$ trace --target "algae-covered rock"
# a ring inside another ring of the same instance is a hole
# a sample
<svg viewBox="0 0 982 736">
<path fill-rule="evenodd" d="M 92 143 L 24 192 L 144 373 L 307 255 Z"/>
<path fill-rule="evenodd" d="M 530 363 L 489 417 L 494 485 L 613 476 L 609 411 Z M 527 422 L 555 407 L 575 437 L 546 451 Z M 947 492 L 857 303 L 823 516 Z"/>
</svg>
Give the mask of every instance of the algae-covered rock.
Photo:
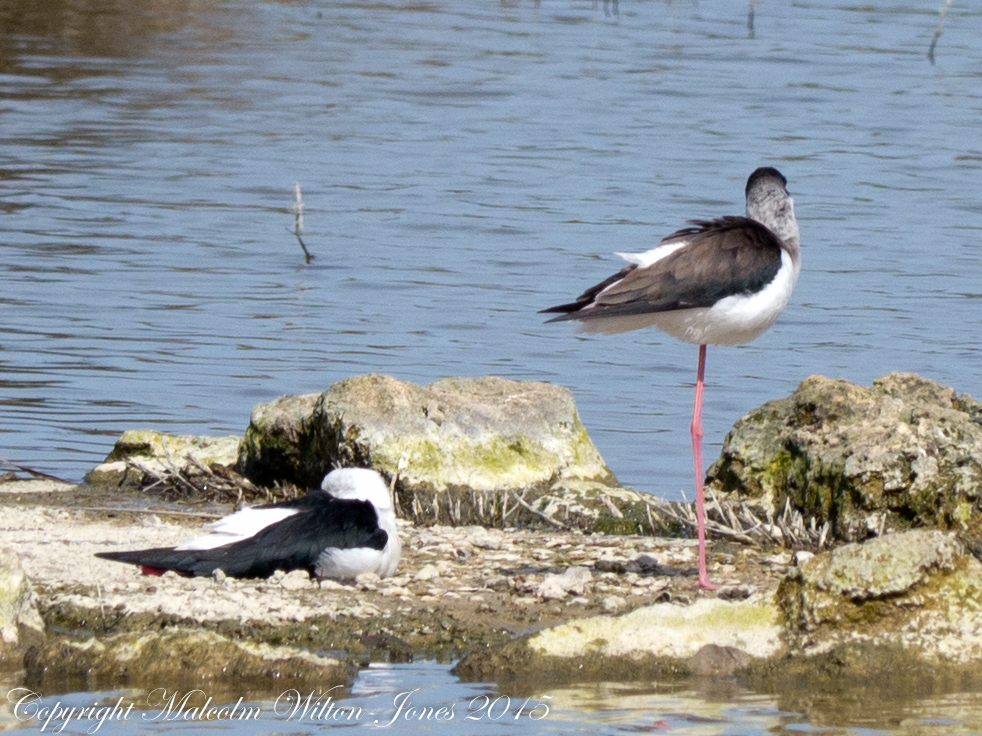
<svg viewBox="0 0 982 736">
<path fill-rule="evenodd" d="M 125 688 L 158 689 L 184 691 L 203 687 L 211 694 L 227 692 L 236 695 L 281 692 L 290 688 L 308 691 L 348 685 L 356 672 L 354 664 L 296 649 L 232 640 L 213 631 L 181 630 L 162 633 L 126 633 L 103 639 L 77 640 L 51 637 L 44 645 L 31 650 L 25 658 L 28 685 L 45 693 L 76 690 L 103 690 Z"/>
<path fill-rule="evenodd" d="M 423 387 L 383 375 L 373 374 L 343 379 L 318 396 L 284 397 L 255 408 L 242 445 L 239 468 L 252 479 L 264 483 L 277 479 L 313 487 L 334 466 L 368 466 L 398 481 L 397 496 L 404 514 L 416 520 L 456 523 L 502 523 L 510 510 L 543 518 L 539 508 L 530 513 L 526 506 L 562 483 L 595 483 L 610 489 L 617 483 L 587 435 L 568 389 L 541 382 L 519 382 L 495 377 L 445 378 Z"/>
<path fill-rule="evenodd" d="M 147 474 L 141 467 L 153 474 L 159 474 L 167 470 L 176 470 L 196 475 L 200 473 L 200 466 L 227 473 L 233 470 L 238 460 L 240 438 L 236 436 L 175 435 L 153 430 L 127 430 L 122 433 L 105 461 L 86 475 L 86 482 L 93 485 L 141 487 Z"/>
<path fill-rule="evenodd" d="M 19 668 L 20 658 L 27 647 L 43 638 L 45 629 L 44 624 L 38 612 L 34 590 L 22 567 L 16 553 L 6 548 L 0 548 L 0 669 Z"/>
<path fill-rule="evenodd" d="M 600 616 L 581 620 L 535 634 L 528 641 L 529 649 L 542 656 L 577 657 L 590 653 L 598 653 L 608 657 L 625 656 L 639 658 L 643 656 L 669 657 L 682 660 L 695 655 L 706 645 L 737 648 L 753 657 L 771 657 L 781 649 L 778 608 L 769 599 L 757 599 L 738 602 L 731 602 L 705 597 L 688 606 L 660 603 L 618 617 Z"/>
<path fill-rule="evenodd" d="M 949 663 L 982 665 L 982 565 L 949 535 L 939 531 L 919 530 L 885 535 L 861 544 L 849 544 L 808 560 L 781 583 L 777 599 L 786 620 L 788 640 L 796 651 L 809 656 L 827 652 L 842 645 L 868 645 L 906 652 L 911 661 L 921 660 L 935 665 Z"/>
<path fill-rule="evenodd" d="M 831 522 L 833 537 L 854 542 L 885 531 L 924 527 L 964 530 L 970 537 L 979 537 L 982 523 L 978 509 L 982 479 L 982 406 L 974 399 L 915 374 L 892 373 L 876 379 L 870 388 L 814 375 L 804 380 L 790 397 L 765 404 L 740 419 L 725 439 L 721 457 L 708 471 L 710 486 L 719 496 L 735 498 L 758 507 L 764 515 L 780 512 L 787 501 L 807 518 Z"/>
<path fill-rule="evenodd" d="M 634 679 L 651 676 L 705 674 L 729 674 L 754 659 L 775 657 L 786 651 L 781 639 L 780 611 L 770 598 L 758 596 L 736 603 L 707 597 L 687 606 L 663 603 L 641 608 L 620 616 L 605 615 L 582 619 L 520 638 L 499 648 L 475 653 L 465 658 L 455 669 L 457 675 L 470 680 L 494 679 L 500 682 L 516 680 L 547 681 Z"/>
<path fill-rule="evenodd" d="M 241 442 L 237 466 L 240 472 L 259 483 L 266 484 L 287 478 L 312 487 L 319 487 L 321 479 L 332 468 L 312 445 L 315 437 L 312 426 L 321 394 L 311 393 L 300 395 L 286 395 L 254 407 L 250 416 L 250 423 Z"/>
</svg>

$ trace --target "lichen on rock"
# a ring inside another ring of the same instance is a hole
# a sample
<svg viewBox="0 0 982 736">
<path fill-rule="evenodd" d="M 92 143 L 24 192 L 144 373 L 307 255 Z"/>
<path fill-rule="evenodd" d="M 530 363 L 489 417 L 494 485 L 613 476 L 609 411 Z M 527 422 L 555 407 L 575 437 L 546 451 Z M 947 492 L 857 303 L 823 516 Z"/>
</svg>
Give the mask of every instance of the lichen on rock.
<svg viewBox="0 0 982 736">
<path fill-rule="evenodd" d="M 788 641 L 799 652 L 811 656 L 829 651 L 843 644 L 864 644 L 905 650 L 911 660 L 922 660 L 932 664 L 953 663 L 979 665 L 982 661 L 982 565 L 948 534 L 939 531 L 919 530 L 886 535 L 860 544 L 848 544 L 808 560 L 783 581 L 776 596 L 786 621 Z"/>
<path fill-rule="evenodd" d="M 201 473 L 201 466 L 220 472 L 231 472 L 238 462 L 240 438 L 236 436 L 177 435 L 154 430 L 145 429 L 141 430 L 127 430 L 122 433 L 104 462 L 91 470 L 86 476 L 86 483 L 99 486 L 137 488 L 144 484 L 148 476 L 158 475 L 170 471 Z"/>
<path fill-rule="evenodd" d="M 235 641 L 214 632 L 201 630 L 176 630 L 166 632 L 128 633 L 100 639 L 91 638 L 80 640 L 58 636 L 31 650 L 25 659 L 28 686 L 47 692 L 74 689 L 96 690 L 125 687 L 145 689 L 187 690 L 207 685 L 210 692 L 238 689 L 236 694 L 281 692 L 290 687 L 326 690 L 337 685 L 348 686 L 357 668 L 350 662 L 315 655 L 298 649 Z"/>
<path fill-rule="evenodd" d="M 515 381 L 492 376 L 444 378 L 423 387 L 377 373 L 343 379 L 318 395 L 283 397 L 255 408 L 242 445 L 238 468 L 256 481 L 285 480 L 307 487 L 316 485 L 333 466 L 370 466 L 396 482 L 397 496 L 404 517 L 438 523 L 501 525 L 509 513 L 543 518 L 539 509 L 529 512 L 528 507 L 560 484 L 592 484 L 615 490 L 617 482 L 586 433 L 569 389 L 541 382 Z"/>
<path fill-rule="evenodd" d="M 688 606 L 660 602 L 619 616 L 603 615 L 582 619 L 519 638 L 495 650 L 475 652 L 463 660 L 455 670 L 459 676 L 469 680 L 528 681 L 537 682 L 604 679 L 608 678 L 635 679 L 647 676 L 706 674 L 730 674 L 753 659 L 778 657 L 784 650 L 779 611 L 770 596 L 756 596 L 748 600 L 734 603 L 705 597 Z"/>
<path fill-rule="evenodd" d="M 978 512 L 982 479 L 982 406 L 974 399 L 928 379 L 909 373 L 890 373 L 875 380 L 871 388 L 818 376 L 807 377 L 789 397 L 767 403 L 741 418 L 726 437 L 720 459 L 708 471 L 709 487 L 722 498 L 734 498 L 757 507 L 761 516 L 774 516 L 788 503 L 808 518 L 830 523 L 833 537 L 845 541 L 858 541 L 887 531 L 923 527 L 960 530 L 975 538 L 982 534 L 982 516 Z"/>
</svg>

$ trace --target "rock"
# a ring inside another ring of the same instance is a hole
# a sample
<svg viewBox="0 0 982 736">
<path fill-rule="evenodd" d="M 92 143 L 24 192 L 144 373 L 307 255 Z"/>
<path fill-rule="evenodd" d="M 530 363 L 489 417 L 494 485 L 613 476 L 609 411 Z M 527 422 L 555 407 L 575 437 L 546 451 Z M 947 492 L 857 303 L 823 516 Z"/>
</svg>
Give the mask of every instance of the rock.
<svg viewBox="0 0 982 736">
<path fill-rule="evenodd" d="M 552 519 L 567 527 L 608 534 L 658 534 L 668 531 L 664 526 L 654 525 L 650 510 L 662 501 L 629 489 L 616 487 L 600 482 L 571 479 L 565 479 L 554 484 L 529 505 L 543 516 Z M 611 512 L 611 506 L 617 510 L 617 516 Z"/>
<path fill-rule="evenodd" d="M 603 608 L 606 613 L 619 613 L 627 604 L 625 599 L 619 596 L 611 595 L 603 599 Z"/>
<path fill-rule="evenodd" d="M 143 484 L 146 474 L 125 461 L 130 460 L 155 472 L 160 472 L 167 468 L 176 467 L 195 476 L 201 473 L 187 457 L 191 456 L 196 462 L 219 472 L 231 473 L 238 462 L 240 438 L 235 436 L 174 435 L 152 430 L 126 430 L 119 438 L 104 463 L 97 466 L 87 474 L 85 479 L 88 484 L 118 487 L 138 487 Z"/>
<path fill-rule="evenodd" d="M 210 696 L 229 688 L 271 693 L 294 687 L 303 690 L 348 685 L 356 672 L 354 664 L 292 648 L 236 641 L 213 632 L 194 630 L 123 634 L 103 639 L 76 640 L 65 638 L 50 638 L 41 646 L 32 649 L 25 658 L 28 685 L 45 692 L 56 691 L 113 689 L 132 687 L 147 689 L 164 688 L 181 692 L 196 688 L 205 688 Z"/>
<path fill-rule="evenodd" d="M 577 566 L 568 567 L 561 575 L 548 574 L 536 589 L 536 595 L 546 600 L 562 599 L 571 593 L 578 595 L 584 594 L 592 581 L 592 574 L 588 567 Z"/>
<path fill-rule="evenodd" d="M 263 476 L 286 471 L 290 480 L 314 485 L 332 465 L 370 465 L 390 477 L 398 473 L 403 487 L 442 491 L 454 487 L 483 491 L 547 484 L 564 477 L 609 480 L 611 476 L 579 420 L 569 390 L 544 383 L 512 381 L 495 377 L 443 379 L 424 387 L 376 374 L 343 379 L 318 396 L 285 397 L 255 408 L 243 443 L 241 467 L 251 475 Z M 276 453 L 275 469 L 268 468 L 269 444 L 287 443 L 301 450 L 300 454 Z M 434 407 L 439 407 L 440 422 L 433 421 Z M 302 451 L 313 450 L 313 458 Z"/>
<path fill-rule="evenodd" d="M 826 652 L 842 644 L 861 643 L 907 651 L 911 658 L 936 663 L 982 663 L 982 564 L 964 550 L 961 544 L 947 534 L 938 531 L 920 530 L 886 535 L 862 544 L 850 544 L 812 558 L 796 569 L 780 584 L 777 600 L 787 620 L 789 640 L 797 650 L 809 655 Z"/>
<path fill-rule="evenodd" d="M 301 486 L 319 487 L 322 479 L 332 468 L 328 459 L 310 451 L 311 425 L 321 394 L 311 393 L 300 395 L 286 395 L 256 406 L 251 412 L 249 426 L 241 442 L 237 470 L 259 484 L 268 485 L 283 478 L 294 480 L 302 479 Z"/>
<path fill-rule="evenodd" d="M 11 666 L 15 669 L 19 668 L 19 660 L 28 646 L 35 644 L 44 637 L 45 627 L 37 608 L 36 598 L 33 588 L 22 567 L 16 553 L 9 549 L 0 547 L 0 670 Z"/>
<path fill-rule="evenodd" d="M 738 670 L 745 668 L 751 663 L 752 659 L 747 653 L 731 646 L 724 647 L 713 644 L 707 644 L 688 660 L 688 664 L 691 674 L 702 676 L 729 676 Z"/>
<path fill-rule="evenodd" d="M 504 534 L 499 530 L 475 526 L 468 529 L 466 539 L 472 546 L 485 550 L 499 550 L 503 548 L 505 544 Z"/>
<path fill-rule="evenodd" d="M 813 558 L 816 554 L 805 550 L 797 550 L 792 557 L 792 561 L 795 566 L 801 566 L 809 560 Z"/>
<path fill-rule="evenodd" d="M 789 398 L 769 402 L 740 419 L 727 436 L 720 459 L 709 469 L 708 480 L 716 495 L 735 497 L 758 508 L 764 517 L 783 511 L 786 500 L 806 518 L 832 522 L 832 535 L 844 541 L 858 541 L 883 532 L 918 527 L 965 530 L 971 537 L 982 538 L 982 516 L 977 512 L 978 488 L 982 483 L 982 406 L 973 398 L 914 374 L 890 373 L 875 380 L 871 388 L 818 376 L 807 377 Z"/>
<path fill-rule="evenodd" d="M 778 567 L 785 567 L 791 564 L 792 560 L 792 554 L 787 551 L 782 551 L 775 554 L 767 556 L 761 560 L 762 564 Z"/>
<path fill-rule="evenodd" d="M 279 585 L 286 590 L 298 590 L 311 586 L 310 574 L 305 570 L 293 570 L 282 577 L 279 581 Z"/>
<path fill-rule="evenodd" d="M 616 487 L 616 480 L 590 440 L 578 416 L 570 390 L 546 383 L 495 378 L 446 378 L 422 387 L 384 375 L 372 374 L 343 379 L 321 394 L 286 397 L 255 407 L 241 447 L 238 469 L 255 481 L 268 483 L 275 479 L 313 487 L 332 466 L 369 466 L 398 481 L 396 495 L 404 516 L 417 522 L 484 525 L 516 523 L 520 517 L 555 526 L 569 526 L 570 505 L 590 506 L 590 522 L 608 516 L 633 534 L 649 523 L 642 497 Z M 554 513 L 563 515 L 552 522 L 547 517 Z M 562 498 L 571 492 L 578 497 Z"/>
<path fill-rule="evenodd" d="M 746 585 L 728 585 L 720 587 L 717 593 L 717 597 L 723 600 L 740 600 L 747 599 L 756 592 L 752 586 Z"/>
<path fill-rule="evenodd" d="M 381 582 L 381 578 L 376 572 L 364 572 L 359 574 L 355 578 L 355 583 L 360 589 L 367 590 L 376 590 Z"/>
<path fill-rule="evenodd" d="M 611 657 L 649 655 L 683 659 L 694 655 L 707 644 L 737 648 L 754 657 L 769 657 L 781 650 L 778 610 L 771 602 L 747 602 L 731 603 L 704 597 L 688 607 L 662 603 L 640 609 L 616 618 L 602 616 L 586 619 L 543 631 L 531 637 L 528 643 L 530 650 L 544 656 L 579 657 L 590 651 Z"/>
<path fill-rule="evenodd" d="M 766 692 L 790 692 L 795 707 L 805 707 L 831 693 L 854 692 L 876 693 L 875 697 L 901 697 L 906 693 L 971 688 L 982 679 L 982 565 L 949 535 L 935 530 L 917 530 L 886 535 L 861 544 L 853 543 L 816 556 L 793 569 L 778 588 L 777 601 L 786 624 L 785 640 L 790 648 L 788 656 L 750 663 L 740 677 L 752 688 Z"/>
<path fill-rule="evenodd" d="M 415 579 L 419 581 L 427 581 L 439 577 L 440 574 L 438 568 L 433 564 L 426 564 L 416 572 Z"/>
<path fill-rule="evenodd" d="M 735 661 L 775 658 L 784 653 L 780 612 L 771 599 L 758 598 L 732 603 L 705 597 L 688 606 L 661 603 L 638 609 L 620 616 L 598 616 L 579 620 L 517 639 L 498 648 L 475 652 L 463 659 L 453 671 L 462 679 L 507 681 L 519 679 L 534 682 L 546 676 L 556 683 L 569 680 L 628 679 L 702 671 L 711 668 L 700 659 L 693 660 L 708 645 L 738 651 L 729 657 Z"/>
<path fill-rule="evenodd" d="M 633 561 L 638 567 L 640 572 L 651 573 L 656 573 L 661 569 L 657 559 L 651 555 L 644 553 L 640 553 Z"/>
</svg>

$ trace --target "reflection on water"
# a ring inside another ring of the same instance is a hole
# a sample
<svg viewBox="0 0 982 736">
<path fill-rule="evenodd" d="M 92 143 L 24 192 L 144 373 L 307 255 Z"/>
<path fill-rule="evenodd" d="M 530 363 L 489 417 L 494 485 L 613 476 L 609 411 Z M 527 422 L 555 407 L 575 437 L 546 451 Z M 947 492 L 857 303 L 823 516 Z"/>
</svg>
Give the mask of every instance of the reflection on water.
<svg viewBox="0 0 982 736">
<path fill-rule="evenodd" d="M 193 734 L 203 731 L 255 734 L 284 733 L 319 733 L 325 728 L 388 728 L 392 733 L 478 734 L 547 733 L 580 734 L 669 733 L 687 736 L 825 733 L 841 736 L 867 736 L 872 733 L 942 736 L 978 733 L 982 727 L 982 698 L 977 694 L 931 695 L 907 700 L 896 698 L 863 706 L 854 692 L 825 697 L 812 696 L 810 706 L 802 712 L 790 711 L 770 696 L 751 693 L 728 680 L 687 683 L 600 683 L 569 687 L 545 687 L 532 693 L 504 695 L 488 684 L 456 682 L 445 665 L 419 661 L 408 665 L 373 664 L 363 672 L 349 694 L 330 692 L 299 693 L 300 703 L 290 691 L 261 701 L 211 701 L 213 717 L 206 719 L 207 688 L 190 696 L 156 693 L 149 702 L 143 694 L 118 692 L 47 696 L 39 705 L 50 713 L 51 706 L 83 708 L 115 706 L 124 695 L 138 706 L 104 721 L 97 732 L 109 736 L 130 736 L 141 733 Z M 10 704 L 0 707 L 0 727 L 27 733 L 40 729 L 33 709 L 26 704 L 17 710 Z M 85 733 L 97 723 L 83 718 L 69 722 L 61 733 Z M 15 691 L 12 701 L 24 698 L 23 691 Z M 54 719 L 46 733 L 63 724 Z"/>
</svg>

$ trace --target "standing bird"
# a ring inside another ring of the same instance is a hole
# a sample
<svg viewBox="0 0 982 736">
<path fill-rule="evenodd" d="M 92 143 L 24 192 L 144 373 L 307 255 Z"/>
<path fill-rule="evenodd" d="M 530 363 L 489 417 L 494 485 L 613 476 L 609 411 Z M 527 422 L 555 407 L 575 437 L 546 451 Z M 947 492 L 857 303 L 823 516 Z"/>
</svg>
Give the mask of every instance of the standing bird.
<svg viewBox="0 0 982 736">
<path fill-rule="evenodd" d="M 639 254 L 618 254 L 631 265 L 583 293 L 575 302 L 546 309 L 543 313 L 561 313 L 550 321 L 581 320 L 584 332 L 618 333 L 653 325 L 673 336 L 700 346 L 695 400 L 691 431 L 695 470 L 700 587 L 713 589 L 706 572 L 701 413 L 707 344 L 737 344 L 751 341 L 771 326 L 788 303 L 800 270 L 799 231 L 785 177 L 773 167 L 760 167 L 751 174 L 746 185 L 746 217 L 729 216 L 707 221 L 691 221 L 691 225 L 664 238 L 655 248 Z"/>
<path fill-rule="evenodd" d="M 210 532 L 174 548 L 159 548 L 127 552 L 96 553 L 97 557 L 141 566 L 146 574 L 161 574 L 169 569 L 185 575 L 206 576 L 219 569 L 232 578 L 266 578 L 277 570 L 305 569 L 316 576 L 341 579 L 352 578 L 364 572 L 374 572 L 383 577 L 393 576 L 402 554 L 390 495 L 382 477 L 374 470 L 349 468 L 332 470 L 322 481 L 321 489 L 291 500 L 243 509 L 207 526 Z"/>
</svg>

